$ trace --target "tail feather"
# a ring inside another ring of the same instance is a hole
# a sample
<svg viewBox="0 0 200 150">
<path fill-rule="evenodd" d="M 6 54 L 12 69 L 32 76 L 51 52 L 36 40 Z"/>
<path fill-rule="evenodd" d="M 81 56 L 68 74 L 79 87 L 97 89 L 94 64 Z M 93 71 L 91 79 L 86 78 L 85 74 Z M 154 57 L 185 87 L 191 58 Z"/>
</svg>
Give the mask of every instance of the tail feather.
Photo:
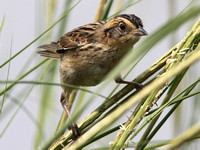
<svg viewBox="0 0 200 150">
<path fill-rule="evenodd" d="M 45 49 L 37 52 L 37 53 L 41 55 L 41 56 L 53 58 L 60 59 L 61 55 L 62 54 L 60 54 L 55 51 L 59 48 L 57 48 L 57 43 L 55 42 L 50 43 L 52 44 L 47 44 L 39 46 L 38 48 Z"/>
</svg>

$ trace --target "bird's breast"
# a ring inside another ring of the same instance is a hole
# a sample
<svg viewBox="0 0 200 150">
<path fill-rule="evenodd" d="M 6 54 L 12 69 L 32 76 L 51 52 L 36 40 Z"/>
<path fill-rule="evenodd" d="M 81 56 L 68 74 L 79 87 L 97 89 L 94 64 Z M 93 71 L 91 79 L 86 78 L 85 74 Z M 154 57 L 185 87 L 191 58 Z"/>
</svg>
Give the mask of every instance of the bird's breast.
<svg viewBox="0 0 200 150">
<path fill-rule="evenodd" d="M 125 54 L 125 46 L 124 49 L 115 48 L 109 49 L 101 49 L 94 51 L 94 49 L 92 49 L 76 51 L 76 53 L 72 52 L 71 53 L 69 52 L 65 54 L 62 58 L 60 66 L 60 72 L 61 82 L 63 83 L 75 85 L 80 86 L 94 86 L 102 82 L 105 77 L 118 63 Z"/>
</svg>

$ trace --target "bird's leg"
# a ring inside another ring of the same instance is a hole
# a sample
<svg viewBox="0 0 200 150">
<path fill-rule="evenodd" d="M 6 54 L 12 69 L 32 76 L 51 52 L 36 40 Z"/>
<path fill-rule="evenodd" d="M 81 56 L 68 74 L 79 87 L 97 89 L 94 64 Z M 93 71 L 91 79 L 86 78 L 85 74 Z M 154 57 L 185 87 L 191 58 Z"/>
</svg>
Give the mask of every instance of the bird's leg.
<svg viewBox="0 0 200 150">
<path fill-rule="evenodd" d="M 69 110 L 68 107 L 69 94 L 65 95 L 63 92 L 61 95 L 60 101 L 62 105 L 62 106 L 66 113 L 69 118 L 70 119 L 71 119 L 71 115 Z M 71 125 L 73 140 L 77 139 L 81 134 L 76 123 L 72 122 Z"/>
<path fill-rule="evenodd" d="M 126 81 L 121 78 L 121 76 L 118 76 L 115 80 L 116 83 L 125 84 L 127 84 L 135 86 L 136 90 L 138 90 L 138 91 L 142 89 L 144 87 L 141 83 L 135 82 Z"/>
</svg>

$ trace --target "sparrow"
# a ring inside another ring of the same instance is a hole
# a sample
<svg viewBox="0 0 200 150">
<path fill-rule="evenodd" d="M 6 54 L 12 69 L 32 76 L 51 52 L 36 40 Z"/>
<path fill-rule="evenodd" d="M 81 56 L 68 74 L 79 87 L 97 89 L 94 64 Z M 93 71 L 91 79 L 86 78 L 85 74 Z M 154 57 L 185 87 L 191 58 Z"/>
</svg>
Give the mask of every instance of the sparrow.
<svg viewBox="0 0 200 150">
<path fill-rule="evenodd" d="M 93 86 L 97 85 L 102 82 L 105 77 L 120 61 L 133 47 L 139 40 L 142 36 L 146 36 L 147 32 L 144 30 L 143 25 L 141 19 L 133 14 L 121 14 L 112 18 L 107 21 L 101 21 L 81 26 L 65 34 L 56 42 L 39 46 L 41 50 L 37 52 L 42 56 L 53 58 L 60 60 L 60 82 L 63 84 L 67 84 L 77 86 Z M 60 101 L 64 109 L 69 117 L 70 119 L 70 113 L 68 109 L 68 104 L 69 97 L 73 90 L 74 89 L 66 87 L 62 87 L 63 90 Z M 119 76 L 114 80 L 118 83 L 131 84 L 139 88 L 140 84 L 138 83 L 125 81 Z M 80 133 L 76 124 L 72 122 L 72 130 L 74 137 L 78 137 Z"/>
</svg>

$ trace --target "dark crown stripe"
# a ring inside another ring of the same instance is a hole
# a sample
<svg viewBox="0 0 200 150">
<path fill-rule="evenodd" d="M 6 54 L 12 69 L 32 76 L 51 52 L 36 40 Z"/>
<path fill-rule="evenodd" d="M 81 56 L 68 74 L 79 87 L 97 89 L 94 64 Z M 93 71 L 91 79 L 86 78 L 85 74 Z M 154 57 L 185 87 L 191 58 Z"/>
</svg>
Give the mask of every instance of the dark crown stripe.
<svg viewBox="0 0 200 150">
<path fill-rule="evenodd" d="M 122 15 L 118 15 L 113 18 L 116 18 L 121 17 L 127 19 L 128 20 L 134 25 L 138 28 L 139 26 L 142 27 L 143 27 L 143 23 L 142 23 L 141 19 L 136 16 L 132 14 L 120 14 Z"/>
</svg>

